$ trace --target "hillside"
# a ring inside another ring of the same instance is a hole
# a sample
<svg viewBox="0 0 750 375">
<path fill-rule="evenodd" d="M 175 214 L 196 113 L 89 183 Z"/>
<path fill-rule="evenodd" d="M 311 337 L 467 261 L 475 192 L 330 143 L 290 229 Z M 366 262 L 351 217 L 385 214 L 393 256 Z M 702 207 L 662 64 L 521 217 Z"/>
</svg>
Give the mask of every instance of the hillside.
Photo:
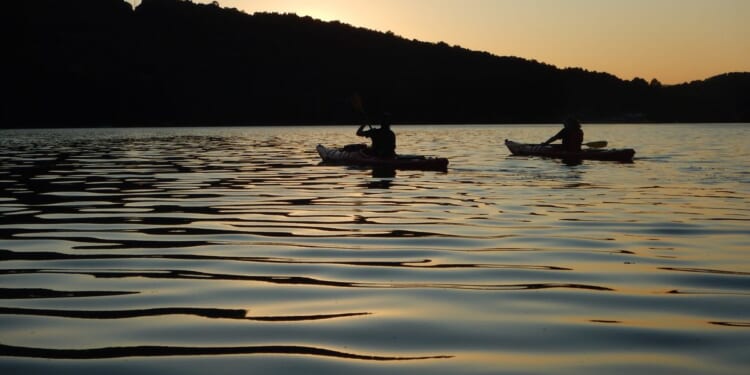
<svg viewBox="0 0 750 375">
<path fill-rule="evenodd" d="M 571 113 L 586 121 L 750 121 L 750 73 L 735 73 L 675 86 L 665 86 L 640 79 L 625 81 L 609 74 L 561 68 L 516 57 L 501 57 L 453 46 L 409 40 L 396 35 L 289 14 L 246 14 L 236 10 L 178 0 L 146 0 L 135 10 L 122 0 L 23 0 L 0 4 L 4 34 L 11 39 L 9 56 L 19 56 L 6 63 L 1 118 L 3 127 L 46 126 L 150 125 L 350 124 L 360 122 L 362 116 L 351 107 L 351 96 L 359 92 L 368 112 L 374 116 L 388 110 L 397 123 L 471 123 L 556 122 Z"/>
</svg>

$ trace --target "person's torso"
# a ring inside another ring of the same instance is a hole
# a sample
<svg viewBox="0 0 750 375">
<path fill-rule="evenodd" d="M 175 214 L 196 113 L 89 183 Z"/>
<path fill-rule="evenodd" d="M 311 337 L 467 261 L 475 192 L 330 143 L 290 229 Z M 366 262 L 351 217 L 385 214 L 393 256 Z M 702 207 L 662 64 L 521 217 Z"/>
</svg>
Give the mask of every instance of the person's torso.
<svg viewBox="0 0 750 375">
<path fill-rule="evenodd" d="M 562 137 L 562 141 L 563 147 L 567 149 L 576 151 L 580 150 L 581 146 L 583 142 L 583 132 L 580 128 L 576 129 L 566 128 L 563 132 Z"/>
<path fill-rule="evenodd" d="M 378 154 L 390 156 L 394 153 L 396 146 L 396 138 L 394 133 L 390 130 L 379 129 L 372 133 L 373 147 Z"/>
</svg>

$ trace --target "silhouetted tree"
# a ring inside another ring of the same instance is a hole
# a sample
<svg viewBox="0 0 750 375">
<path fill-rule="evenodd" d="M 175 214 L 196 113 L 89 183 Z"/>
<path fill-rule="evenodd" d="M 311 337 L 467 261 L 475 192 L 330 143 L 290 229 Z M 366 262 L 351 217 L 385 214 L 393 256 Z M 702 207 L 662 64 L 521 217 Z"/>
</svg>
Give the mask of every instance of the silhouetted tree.
<svg viewBox="0 0 750 375">
<path fill-rule="evenodd" d="M 4 81 L 0 117 L 3 126 L 68 126 L 193 124 L 197 125 L 254 124 L 311 124 L 356 123 L 361 120 L 348 101 L 353 92 L 360 92 L 370 114 L 391 111 L 398 123 L 464 123 L 557 122 L 567 114 L 576 113 L 585 121 L 649 120 L 654 121 L 749 121 L 750 73 L 730 74 L 681 85 L 663 86 L 653 79 L 650 84 L 640 78 L 628 82 L 609 74 L 578 69 L 564 69 L 516 57 L 502 57 L 449 45 L 408 40 L 391 32 L 381 33 L 338 22 L 326 22 L 293 14 L 257 13 L 250 15 L 237 10 L 220 8 L 217 3 L 195 4 L 186 0 L 143 0 L 135 9 L 123 0 L 26 0 L 1 3 L 0 14 L 4 35 L 14 40 L 6 48 L 8 80 Z"/>
</svg>

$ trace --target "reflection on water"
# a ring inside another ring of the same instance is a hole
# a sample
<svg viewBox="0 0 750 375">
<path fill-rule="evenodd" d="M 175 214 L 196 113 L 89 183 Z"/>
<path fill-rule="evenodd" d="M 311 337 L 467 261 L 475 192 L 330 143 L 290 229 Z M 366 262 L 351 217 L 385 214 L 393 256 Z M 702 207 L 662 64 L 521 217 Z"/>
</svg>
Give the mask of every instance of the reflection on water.
<svg viewBox="0 0 750 375">
<path fill-rule="evenodd" d="M 322 372 L 409 373 L 590 373 L 744 373 L 748 367 L 750 288 L 750 204 L 750 125 L 691 126 L 599 125 L 586 127 L 587 139 L 607 139 L 612 147 L 634 147 L 638 153 L 634 164 L 588 161 L 573 163 L 533 157 L 510 157 L 501 140 L 539 141 L 558 128 L 553 126 L 395 127 L 402 152 L 443 156 L 452 160 L 448 172 L 377 170 L 320 165 L 314 146 L 319 143 L 341 145 L 353 142 L 353 129 L 341 127 L 272 128 L 3 130 L 0 139 L 0 368 L 3 373 L 97 373 L 117 368 L 129 371 L 204 373 L 220 366 L 227 373 L 246 373 L 249 367 L 267 373 Z"/>
</svg>

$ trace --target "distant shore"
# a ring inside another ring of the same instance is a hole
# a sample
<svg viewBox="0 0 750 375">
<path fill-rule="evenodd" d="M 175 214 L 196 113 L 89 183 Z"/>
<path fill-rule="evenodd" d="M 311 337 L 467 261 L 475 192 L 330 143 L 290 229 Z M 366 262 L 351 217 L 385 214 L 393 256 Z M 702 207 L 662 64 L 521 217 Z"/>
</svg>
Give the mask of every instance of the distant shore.
<svg viewBox="0 0 750 375">
<path fill-rule="evenodd" d="M 179 0 L 144 0 L 136 9 L 122 0 L 30 0 L 3 5 L 4 14 L 13 16 L 5 27 L 13 32 L 19 49 L 9 54 L 20 58 L 7 80 L 0 108 L 0 127 L 97 127 L 101 124 L 116 126 L 173 126 L 177 124 L 236 126 L 262 126 L 308 124 L 324 125 L 378 122 L 380 114 L 389 111 L 398 124 L 481 124 L 553 123 L 572 115 L 584 122 L 617 123 L 671 123 L 750 122 L 750 72 L 736 72 L 673 86 L 638 78 L 625 81 L 611 74 L 575 68 L 564 69 L 521 57 L 499 56 L 447 44 L 418 41 L 337 22 L 327 22 L 291 14 L 257 13 L 252 15 L 213 4 L 200 4 Z M 352 97 L 361 96 L 364 112 L 352 107 Z"/>
</svg>

